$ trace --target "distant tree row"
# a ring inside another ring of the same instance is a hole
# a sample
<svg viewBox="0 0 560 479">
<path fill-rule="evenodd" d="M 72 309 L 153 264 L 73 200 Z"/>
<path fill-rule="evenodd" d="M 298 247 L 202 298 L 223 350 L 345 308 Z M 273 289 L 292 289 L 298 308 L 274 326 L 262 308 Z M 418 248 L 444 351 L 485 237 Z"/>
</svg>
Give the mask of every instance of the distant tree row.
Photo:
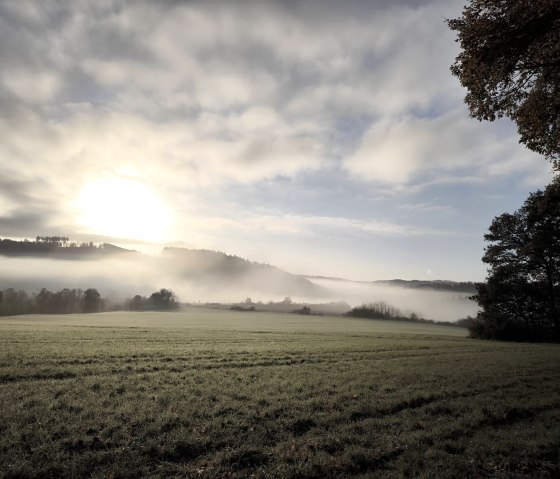
<svg viewBox="0 0 560 479">
<path fill-rule="evenodd" d="M 130 310 L 136 311 L 153 310 L 170 310 L 177 309 L 179 305 L 175 293 L 171 290 L 163 288 L 153 293 L 147 298 L 140 295 L 136 295 L 130 300 L 128 305 Z"/>
<path fill-rule="evenodd" d="M 31 241 L 26 239 L 20 241 L 9 239 L 0 239 L 0 255 L 11 256 L 32 256 L 48 254 L 59 255 L 64 257 L 75 256 L 80 256 L 94 254 L 99 255 L 119 253 L 133 253 L 134 251 L 118 247 L 108 243 L 96 244 L 92 242 L 70 242 L 68 237 L 62 236 L 37 236 L 35 241 Z"/>
<path fill-rule="evenodd" d="M 62 236 L 37 236 L 36 238 L 36 242 L 38 243 L 42 242 L 47 243 L 64 244 L 68 243 L 69 239 L 68 237 Z"/>
<path fill-rule="evenodd" d="M 414 289 L 424 289 L 455 292 L 460 293 L 476 293 L 476 284 L 473 282 L 459 282 L 439 280 L 410 280 L 392 279 L 394 280 L 378 281 L 375 283 L 380 284 L 386 284 L 390 286 L 397 286 Z"/>
<path fill-rule="evenodd" d="M 469 328 L 475 323 L 475 319 L 470 317 L 464 318 L 454 322 L 448 321 L 437 321 L 423 318 L 414 312 L 407 316 L 402 313 L 399 309 L 382 301 L 369 303 L 353 308 L 344 315 L 346 316 L 370 319 L 390 320 L 397 321 L 434 324 L 446 326 L 451 326 Z"/>
<path fill-rule="evenodd" d="M 403 315 L 399 309 L 382 301 L 377 301 L 377 302 L 365 304 L 351 309 L 346 315 L 356 317 L 374 319 L 390 319 L 403 318 Z"/>
<path fill-rule="evenodd" d="M 168 289 L 161 289 L 151 294 L 148 298 L 137 295 L 123 303 L 117 304 L 103 298 L 96 288 L 90 288 L 85 290 L 65 288 L 55 293 L 43 287 L 38 293 L 30 294 L 23 290 L 16 290 L 11 287 L 0 292 L 0 316 L 7 316 L 29 314 L 62 314 L 95 313 L 103 311 L 130 310 L 138 311 L 147 310 L 172 310 L 178 308 L 179 304 L 175 293 Z"/>
<path fill-rule="evenodd" d="M 83 313 L 94 313 L 104 310 L 104 302 L 98 290 L 94 288 L 90 288 L 83 291 L 80 289 L 71 289 L 65 288 L 57 292 L 53 292 L 43 288 L 37 293 L 29 294 L 22 290 L 16 290 L 11 287 L 0 292 L 0 315 L 5 316 L 27 314 L 60 314 Z"/>
</svg>

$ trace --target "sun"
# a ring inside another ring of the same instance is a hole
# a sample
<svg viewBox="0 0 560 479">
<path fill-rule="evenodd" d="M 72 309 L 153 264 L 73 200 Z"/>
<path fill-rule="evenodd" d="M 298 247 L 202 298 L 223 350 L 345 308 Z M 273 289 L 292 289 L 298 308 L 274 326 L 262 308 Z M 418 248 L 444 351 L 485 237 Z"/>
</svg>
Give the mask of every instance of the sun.
<svg viewBox="0 0 560 479">
<path fill-rule="evenodd" d="M 162 241 L 168 238 L 171 219 L 171 211 L 150 187 L 136 180 L 121 178 L 109 178 L 94 181 L 86 185 L 79 194 L 76 203 L 80 223 L 94 233 L 115 237 L 148 241 Z"/>
</svg>

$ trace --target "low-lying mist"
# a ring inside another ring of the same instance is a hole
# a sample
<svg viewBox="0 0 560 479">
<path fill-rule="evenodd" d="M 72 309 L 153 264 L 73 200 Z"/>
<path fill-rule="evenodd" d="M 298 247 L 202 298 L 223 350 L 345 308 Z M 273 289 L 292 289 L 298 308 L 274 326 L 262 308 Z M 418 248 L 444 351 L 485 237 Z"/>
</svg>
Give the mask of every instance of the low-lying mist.
<svg viewBox="0 0 560 479">
<path fill-rule="evenodd" d="M 432 319 L 438 321 L 452 321 L 469 316 L 475 316 L 477 311 L 477 304 L 469 298 L 473 293 L 410 288 L 397 286 L 391 286 L 375 283 L 346 281 L 333 279 L 313 279 L 317 284 L 329 289 L 332 295 L 354 306 L 380 300 L 398 308 L 403 314 L 408 315 L 413 312 L 426 319 Z"/>
<path fill-rule="evenodd" d="M 67 260 L 44 258 L 0 257 L 0 289 L 13 288 L 37 293 L 43 287 L 52 290 L 59 290 L 63 288 L 97 288 L 104 297 L 116 303 L 124 301 L 136 294 L 147 295 L 161 288 L 171 288 L 182 302 L 197 303 L 217 302 L 224 303 L 239 302 L 249 297 L 254 302 L 279 301 L 289 296 L 296 303 L 344 302 L 351 306 L 378 301 L 383 301 L 398 308 L 407 315 L 413 312 L 424 318 L 442 321 L 453 321 L 476 313 L 476 304 L 468 299 L 469 293 L 417 289 L 379 284 L 330 279 L 310 279 L 290 274 L 276 268 L 224 255 L 220 258 L 221 253 L 207 252 L 209 256 L 201 261 L 200 256 L 192 257 L 176 254 L 153 257 L 141 255 L 119 255 L 93 260 Z"/>
</svg>

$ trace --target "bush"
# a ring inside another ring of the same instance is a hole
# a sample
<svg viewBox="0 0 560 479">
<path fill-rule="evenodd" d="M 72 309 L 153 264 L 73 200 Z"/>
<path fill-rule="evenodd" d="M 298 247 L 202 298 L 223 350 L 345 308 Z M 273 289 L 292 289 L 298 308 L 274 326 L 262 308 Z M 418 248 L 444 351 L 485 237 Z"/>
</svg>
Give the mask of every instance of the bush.
<svg viewBox="0 0 560 479">
<path fill-rule="evenodd" d="M 376 301 L 378 302 L 365 304 L 354 308 L 346 314 L 348 316 L 373 319 L 393 319 L 403 317 L 403 316 L 400 310 L 382 301 Z"/>
<path fill-rule="evenodd" d="M 554 341 L 555 338 L 541 329 L 523 321 L 509 318 L 503 318 L 499 320 L 491 321 L 487 318 L 483 318 L 479 317 L 472 320 L 472 324 L 468 328 L 470 337 L 480 339 L 493 339 L 507 341 L 516 341 L 520 342 L 529 341 Z"/>
</svg>

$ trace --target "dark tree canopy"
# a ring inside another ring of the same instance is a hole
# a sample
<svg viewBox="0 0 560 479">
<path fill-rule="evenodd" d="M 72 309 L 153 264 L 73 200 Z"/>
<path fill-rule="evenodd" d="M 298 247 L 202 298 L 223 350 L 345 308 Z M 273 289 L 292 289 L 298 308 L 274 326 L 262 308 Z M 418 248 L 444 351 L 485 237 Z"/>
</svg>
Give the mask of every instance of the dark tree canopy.
<svg viewBox="0 0 560 479">
<path fill-rule="evenodd" d="M 100 311 L 102 307 L 102 301 L 101 296 L 97 289 L 93 288 L 88 288 L 90 289 L 85 290 L 83 297 L 83 312 L 88 313 L 95 313 Z"/>
<path fill-rule="evenodd" d="M 520 209 L 512 214 L 504 214 L 494 219 L 484 239 L 489 242 L 482 260 L 490 266 L 487 282 L 478 286 L 478 293 L 475 297 L 481 308 L 477 322 L 473 330 L 474 336 L 502 339 L 531 339 L 560 340 L 560 178 L 556 178 L 545 190 L 531 194 Z"/>
<path fill-rule="evenodd" d="M 130 300 L 129 305 L 129 309 L 135 311 L 141 311 L 145 309 L 146 303 L 147 302 L 146 298 L 139 295 L 136 295 Z"/>
<path fill-rule="evenodd" d="M 147 301 L 148 305 L 149 305 L 155 309 L 165 310 L 170 309 L 176 309 L 178 306 L 177 300 L 174 291 L 163 288 L 151 294 Z"/>
<path fill-rule="evenodd" d="M 451 69 L 468 91 L 465 100 L 472 116 L 480 120 L 494 120 L 505 116 L 511 118 L 517 125 L 521 140 L 527 147 L 554 162 L 556 169 L 560 167 L 560 0 L 471 0 L 460 18 L 447 21 L 449 27 L 456 32 L 462 50 Z"/>
</svg>

